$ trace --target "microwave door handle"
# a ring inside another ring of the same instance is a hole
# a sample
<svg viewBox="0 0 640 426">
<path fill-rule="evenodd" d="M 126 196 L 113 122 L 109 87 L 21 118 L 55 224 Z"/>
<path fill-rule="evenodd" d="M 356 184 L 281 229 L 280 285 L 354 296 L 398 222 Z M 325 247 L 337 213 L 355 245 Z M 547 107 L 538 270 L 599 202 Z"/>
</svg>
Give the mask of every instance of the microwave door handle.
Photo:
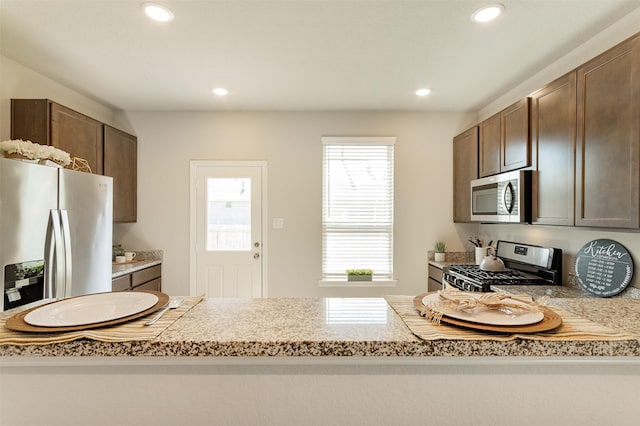
<svg viewBox="0 0 640 426">
<path fill-rule="evenodd" d="M 513 199 L 513 186 L 511 182 L 508 182 L 504 189 L 502 196 L 502 198 L 503 204 L 506 210 L 509 214 L 512 213 L 514 200 Z M 506 197 L 509 193 L 510 197 Z"/>
</svg>

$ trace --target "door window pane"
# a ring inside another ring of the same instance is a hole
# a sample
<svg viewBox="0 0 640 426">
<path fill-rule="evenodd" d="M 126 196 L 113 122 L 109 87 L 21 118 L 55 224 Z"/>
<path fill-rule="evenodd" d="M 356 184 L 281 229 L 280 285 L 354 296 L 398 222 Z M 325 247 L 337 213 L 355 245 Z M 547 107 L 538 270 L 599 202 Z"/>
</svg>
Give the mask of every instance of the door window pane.
<svg viewBox="0 0 640 426">
<path fill-rule="evenodd" d="M 251 250 L 251 178 L 207 178 L 207 251 L 232 251 Z"/>
</svg>

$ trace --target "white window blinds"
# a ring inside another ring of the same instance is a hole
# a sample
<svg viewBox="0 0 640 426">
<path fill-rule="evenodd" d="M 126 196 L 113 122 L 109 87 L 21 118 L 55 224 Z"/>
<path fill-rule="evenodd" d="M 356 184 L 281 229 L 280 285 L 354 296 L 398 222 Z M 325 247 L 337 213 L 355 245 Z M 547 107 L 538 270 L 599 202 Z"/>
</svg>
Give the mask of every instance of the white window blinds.
<svg viewBox="0 0 640 426">
<path fill-rule="evenodd" d="M 346 276 L 346 269 L 372 269 L 376 278 L 393 278 L 393 234 L 394 148 L 395 138 L 389 137 L 353 138 L 323 137 L 323 247 L 322 266 L 324 278 L 337 278 Z"/>
</svg>

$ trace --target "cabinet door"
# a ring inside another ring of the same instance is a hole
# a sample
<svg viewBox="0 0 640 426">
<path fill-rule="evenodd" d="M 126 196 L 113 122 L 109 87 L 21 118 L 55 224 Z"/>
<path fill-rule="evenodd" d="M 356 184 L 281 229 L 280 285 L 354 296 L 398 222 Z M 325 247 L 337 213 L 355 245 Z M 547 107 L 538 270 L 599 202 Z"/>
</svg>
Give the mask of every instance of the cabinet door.
<svg viewBox="0 0 640 426">
<path fill-rule="evenodd" d="M 43 145 L 50 145 L 50 111 L 48 99 L 11 99 L 11 139 L 19 139 L 26 140 Z"/>
<path fill-rule="evenodd" d="M 478 125 L 453 138 L 453 218 L 454 222 L 471 222 L 471 186 L 470 181 L 478 178 Z"/>
<path fill-rule="evenodd" d="M 157 291 L 161 291 L 161 280 L 162 279 L 158 278 L 151 281 L 145 283 L 133 288 L 132 290 L 134 291 L 149 290 Z"/>
<path fill-rule="evenodd" d="M 636 37 L 613 48 L 577 69 L 577 103 L 578 107 L 577 122 L 576 179 L 576 226 L 637 228 L 639 224 L 639 183 L 640 179 L 639 164 L 640 136 L 640 37 Z"/>
<path fill-rule="evenodd" d="M 117 291 L 127 291 L 131 289 L 131 285 L 130 280 L 131 277 L 129 273 L 126 275 L 112 279 L 112 291 L 116 292 Z"/>
<path fill-rule="evenodd" d="M 427 291 L 430 292 L 436 291 L 438 290 L 442 290 L 442 283 L 439 282 L 429 277 L 428 280 Z"/>
<path fill-rule="evenodd" d="M 479 146 L 479 176 L 484 177 L 500 173 L 500 155 L 501 133 L 501 119 L 500 112 L 480 123 Z"/>
<path fill-rule="evenodd" d="M 529 122 L 529 112 L 530 98 L 525 98 L 505 109 L 500 113 L 501 127 L 500 162 L 500 172 L 505 172 L 526 167 L 530 165 L 530 158 L 529 149 L 530 145 Z"/>
<path fill-rule="evenodd" d="M 94 174 L 103 174 L 103 136 L 102 123 L 56 103 L 51 103 L 51 145 L 69 153 L 73 157 L 78 157 L 86 160 Z"/>
<path fill-rule="evenodd" d="M 135 222 L 137 218 L 137 138 L 119 130 L 105 125 L 104 128 L 104 174 L 113 177 L 113 202 L 114 210 L 113 214 L 114 222 Z"/>
<path fill-rule="evenodd" d="M 432 291 L 441 290 L 442 288 L 443 274 L 443 270 L 432 265 L 428 265 L 428 280 L 427 291 L 431 292 Z"/>
<path fill-rule="evenodd" d="M 136 287 L 142 284 L 161 277 L 161 265 L 157 265 L 147 268 L 143 269 L 139 271 L 133 272 L 131 275 L 131 283 L 132 287 Z"/>
<path fill-rule="evenodd" d="M 574 203 L 576 120 L 576 73 L 572 72 L 533 94 L 531 100 L 532 166 L 536 172 L 534 178 L 534 196 L 532 210 L 533 222 L 539 224 L 574 226 Z"/>
</svg>

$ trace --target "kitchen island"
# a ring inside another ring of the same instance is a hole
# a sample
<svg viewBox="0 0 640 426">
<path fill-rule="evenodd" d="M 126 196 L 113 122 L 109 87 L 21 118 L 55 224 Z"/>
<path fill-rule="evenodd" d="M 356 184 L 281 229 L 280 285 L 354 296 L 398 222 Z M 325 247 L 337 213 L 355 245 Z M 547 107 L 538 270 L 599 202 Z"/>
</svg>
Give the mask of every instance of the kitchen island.
<svg viewBox="0 0 640 426">
<path fill-rule="evenodd" d="M 640 299 L 552 298 L 550 306 L 572 312 L 632 336 L 622 340 L 547 341 L 543 340 L 422 340 L 415 336 L 383 298 L 364 299 L 204 299 L 154 339 L 116 343 L 84 339 L 50 345 L 0 345 L 1 424 L 32 424 L 84 424 L 79 419 L 91 417 L 93 424 L 239 424 L 421 424 L 421 418 L 438 425 L 455 424 L 635 424 L 637 420 L 637 391 L 640 387 Z M 28 394 L 38 398 L 43 412 L 29 411 Z M 69 400 L 75 401 L 73 418 L 65 407 Z M 44 412 L 57 413 L 58 423 Z"/>
</svg>

